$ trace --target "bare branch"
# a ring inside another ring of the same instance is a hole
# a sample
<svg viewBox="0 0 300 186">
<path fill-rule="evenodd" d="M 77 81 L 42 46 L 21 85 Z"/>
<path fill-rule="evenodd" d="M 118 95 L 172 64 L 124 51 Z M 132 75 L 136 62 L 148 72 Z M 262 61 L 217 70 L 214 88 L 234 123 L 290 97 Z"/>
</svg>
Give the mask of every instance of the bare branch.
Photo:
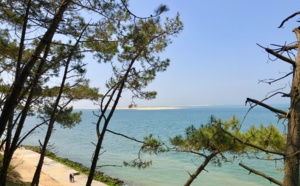
<svg viewBox="0 0 300 186">
<path fill-rule="evenodd" d="M 255 170 L 249 167 L 248 167 L 241 163 L 239 163 L 239 165 L 247 170 L 251 171 L 249 173 L 249 174 L 253 173 L 257 175 L 265 178 L 269 180 L 269 181 L 281 186 L 282 184 L 281 182 L 261 172 Z"/>
<path fill-rule="evenodd" d="M 285 75 L 277 79 L 269 79 L 269 81 L 265 80 L 261 80 L 258 82 L 264 82 L 270 84 L 274 83 L 283 79 L 287 77 L 288 77 L 288 76 L 293 74 L 293 72 L 289 72 L 291 73 L 288 73 Z"/>
<path fill-rule="evenodd" d="M 246 100 L 246 104 L 249 102 L 251 102 L 261 106 L 273 112 L 278 114 L 287 115 L 287 112 L 274 108 L 266 104 L 261 101 L 255 100 L 256 99 L 247 98 Z"/>
<path fill-rule="evenodd" d="M 290 97 L 290 94 L 285 93 L 281 92 L 276 92 L 271 95 L 267 97 L 261 101 L 259 102 L 262 102 L 278 94 L 282 94 L 282 97 Z M 256 104 L 254 105 L 250 105 L 250 107 L 244 117 L 242 121 L 242 123 L 244 122 L 249 112 L 256 106 L 258 105 Z M 279 115 L 278 113 L 278 115 L 280 119 L 283 118 L 287 118 L 289 115 L 289 113 L 288 113 L 284 115 Z M 279 89 L 275 90 L 278 91 L 278 90 Z"/>
<path fill-rule="evenodd" d="M 300 154 L 300 151 L 298 151 L 293 154 L 286 157 L 292 157 Z"/>
<path fill-rule="evenodd" d="M 291 45 L 284 45 L 284 46 L 272 44 L 270 45 L 275 46 L 279 47 L 278 51 L 289 51 L 295 49 L 299 48 L 298 47 L 298 43 Z"/>
<path fill-rule="evenodd" d="M 274 56 L 292 65 L 293 65 L 294 68 L 296 63 L 295 62 L 295 61 L 280 54 L 272 50 L 273 49 L 266 48 L 258 44 L 257 45 L 265 49 L 265 51 Z"/>
<path fill-rule="evenodd" d="M 149 19 L 155 17 L 157 17 L 162 13 L 168 10 L 167 6 L 165 5 L 161 5 L 160 10 L 159 8 L 159 12 L 158 10 L 155 15 L 151 15 L 147 17 L 140 17 L 131 12 L 128 7 L 124 0 L 121 0 L 122 3 L 125 8 L 129 14 L 130 14 L 136 18 L 141 19 Z"/>
<path fill-rule="evenodd" d="M 101 166 L 97 166 L 97 168 L 108 167 L 123 167 L 120 165 L 99 165 Z"/>
<path fill-rule="evenodd" d="M 290 19 L 294 17 L 299 14 L 300 14 L 300 12 L 295 12 L 295 13 L 291 15 L 282 21 L 282 22 L 278 28 L 282 28 L 282 27 L 284 24 L 286 22 Z"/>
<path fill-rule="evenodd" d="M 107 128 L 107 132 L 109 132 L 113 134 L 121 136 L 134 141 L 136 142 L 145 144 L 145 142 L 138 140 L 133 137 L 130 137 L 123 134 L 112 131 L 108 129 Z"/>
<path fill-rule="evenodd" d="M 103 12 L 97 10 L 88 6 L 82 5 L 84 4 L 78 3 L 81 1 L 77 2 L 73 1 L 74 4 L 79 6 L 83 8 L 94 12 L 97 13 L 102 16 L 106 18 L 111 19 L 110 17 L 104 14 L 103 13 Z"/>
<path fill-rule="evenodd" d="M 181 152 L 190 153 L 198 155 L 203 157 L 208 158 L 208 156 L 202 153 L 197 152 L 190 150 L 192 151 L 187 151 L 181 150 L 183 151 L 178 151 Z"/>
<path fill-rule="evenodd" d="M 276 90 L 275 90 L 272 92 L 268 93 L 268 95 L 271 94 L 271 95 L 266 97 L 266 98 L 262 100 L 262 102 L 278 94 L 281 94 L 281 97 L 291 97 L 291 95 L 289 93 L 279 92 L 280 89 L 284 89 L 285 87 L 281 88 L 280 88 Z"/>
<path fill-rule="evenodd" d="M 267 157 L 269 158 L 263 158 L 259 156 L 256 154 L 254 154 L 254 158 L 259 159 L 257 160 L 270 161 L 281 161 L 285 159 L 285 157 L 279 158 L 273 158 Z"/>
<path fill-rule="evenodd" d="M 31 134 L 36 130 L 34 129 L 36 129 L 45 124 L 46 124 L 47 121 L 45 121 L 39 124 L 34 127 L 21 138 L 20 139 L 17 145 L 16 146 L 16 147 L 20 146 L 25 139 Z"/>
</svg>

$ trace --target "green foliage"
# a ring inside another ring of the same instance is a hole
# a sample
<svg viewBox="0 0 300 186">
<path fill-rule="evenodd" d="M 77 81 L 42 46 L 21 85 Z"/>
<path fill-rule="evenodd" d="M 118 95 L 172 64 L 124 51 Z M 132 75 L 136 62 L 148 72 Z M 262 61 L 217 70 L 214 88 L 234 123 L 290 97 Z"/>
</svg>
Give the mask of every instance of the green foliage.
<svg viewBox="0 0 300 186">
<path fill-rule="evenodd" d="M 185 136 L 179 135 L 169 140 L 176 147 L 178 151 L 191 152 L 207 151 L 211 152 L 217 151 L 221 153 L 224 152 L 228 152 L 236 154 L 251 152 L 262 152 L 261 148 L 262 149 L 275 151 L 280 152 L 284 152 L 285 140 L 285 135 L 283 134 L 273 125 L 266 127 L 262 125 L 258 127 L 252 125 L 247 131 L 243 132 L 240 131 L 241 125 L 239 120 L 234 116 L 229 120 L 223 123 L 219 118 L 218 120 L 212 116 L 209 121 L 206 125 L 202 125 L 197 129 L 193 126 L 191 126 L 186 129 Z M 260 149 L 256 148 L 260 146 Z"/>
<path fill-rule="evenodd" d="M 163 26 L 159 17 L 154 17 L 147 19 L 140 19 L 132 24 L 128 24 L 124 29 L 126 30 L 126 36 L 118 37 L 119 45 L 118 61 L 122 64 L 113 64 L 114 78 L 107 84 L 108 88 L 111 88 L 121 81 L 126 76 L 125 88 L 130 90 L 133 94 L 133 98 L 146 99 L 153 99 L 157 96 L 155 91 L 145 91 L 144 89 L 153 81 L 157 74 L 157 72 L 164 72 L 170 64 L 170 59 L 161 59 L 159 54 L 164 51 L 167 46 L 171 43 L 170 37 L 175 36 L 183 29 L 183 25 L 179 18 L 179 14 L 173 19 L 166 19 Z M 162 6 L 163 11 L 165 11 L 167 7 Z"/>
<path fill-rule="evenodd" d="M 135 168 L 142 169 L 146 168 L 152 165 L 152 160 L 143 160 L 141 157 L 141 153 L 147 153 L 151 154 L 153 153 L 157 155 L 157 154 L 167 152 L 169 149 L 165 147 L 163 143 L 157 139 L 153 138 L 152 134 L 150 134 L 150 135 L 144 138 L 143 144 L 141 147 L 138 158 L 133 160 L 129 162 L 125 162 L 124 160 L 123 165 L 126 167 L 131 167 Z"/>
<path fill-rule="evenodd" d="M 17 25 L 20 26 L 22 24 L 23 20 L 23 19 L 19 13 L 18 15 L 18 12 L 12 10 L 10 5 L 2 0 L 0 3 L 0 19 L 3 24 L 5 22 L 13 25 Z M 23 10 L 24 12 L 24 9 Z"/>
<path fill-rule="evenodd" d="M 245 142 L 250 142 L 255 145 L 257 145 L 264 149 L 269 150 L 271 150 L 284 153 L 286 142 L 286 135 L 284 134 L 280 131 L 273 125 L 272 124 L 268 126 L 267 127 L 261 124 L 259 127 L 251 126 L 249 130 L 243 134 L 243 138 Z M 253 148 L 249 147 L 249 149 L 255 152 L 260 152 L 260 150 Z"/>
<path fill-rule="evenodd" d="M 67 98 L 73 100 L 77 100 L 88 99 L 93 100 L 97 100 L 102 96 L 97 92 L 99 91 L 98 88 L 90 88 L 88 84 L 88 82 L 82 82 L 82 85 L 81 85 L 74 87 L 69 84 L 65 85 L 63 95 L 64 98 Z M 58 95 L 60 87 L 56 86 L 55 87 L 49 88 L 45 88 L 43 92 L 40 94 L 47 98 L 54 98 Z"/>
<path fill-rule="evenodd" d="M 157 154 L 163 152 L 167 152 L 174 149 L 178 152 L 190 153 L 207 158 L 211 155 L 214 157 L 209 161 L 212 163 L 219 166 L 224 162 L 231 161 L 235 159 L 225 157 L 230 154 L 234 156 L 245 154 L 249 154 L 265 152 L 267 158 L 272 158 L 269 153 L 270 150 L 279 153 L 283 153 L 286 141 L 286 136 L 283 134 L 273 125 L 266 127 L 262 125 L 258 127 L 252 125 L 247 131 L 241 132 L 241 122 L 234 116 L 229 120 L 224 122 L 220 119 L 217 119 L 213 116 L 211 116 L 207 124 L 203 124 L 197 129 L 193 124 L 187 128 L 184 135 L 178 135 L 170 139 L 170 143 L 174 146 L 170 148 L 165 147 L 163 143 L 152 136 L 145 137 L 143 145 L 141 149 L 143 153 L 153 153 Z M 141 162 L 141 160 L 129 165 L 137 166 L 134 163 Z"/>
<path fill-rule="evenodd" d="M 60 124 L 64 128 L 71 128 L 80 123 L 81 122 L 81 118 L 82 112 L 73 112 L 73 107 L 65 107 L 65 108 L 58 110 L 55 116 L 56 122 Z M 49 120 L 53 111 L 53 108 L 50 104 L 49 106 L 44 108 L 44 110 L 40 111 L 40 115 L 38 117 L 44 120 Z"/>
<path fill-rule="evenodd" d="M 144 153 L 151 153 L 149 154 L 153 153 L 157 154 L 162 153 L 167 151 L 169 150 L 163 147 L 164 144 L 160 141 L 157 139 L 153 138 L 152 134 L 150 134 L 150 135 L 144 138 L 144 143 L 141 148 L 141 151 Z"/>
<path fill-rule="evenodd" d="M 184 136 L 182 135 L 175 136 L 175 137 L 170 139 L 171 143 L 177 148 L 177 151 L 192 152 L 207 151 L 211 153 L 216 151 L 220 152 L 233 152 L 238 153 L 243 151 L 243 148 L 241 144 L 236 142 L 232 137 L 223 132 L 223 127 L 228 130 L 233 131 L 236 133 L 239 129 L 239 121 L 234 116 L 228 121 L 223 124 L 221 120 L 216 118 L 212 116 L 209 121 L 206 125 L 202 125 L 197 129 L 193 125 L 187 128 Z"/>
<path fill-rule="evenodd" d="M 144 169 L 151 166 L 152 164 L 152 160 L 144 161 L 142 159 L 138 158 L 139 159 L 135 159 L 129 162 L 124 161 L 123 164 L 126 167 L 138 168 L 139 169 Z"/>
<path fill-rule="evenodd" d="M 170 59 L 161 59 L 160 55 L 171 42 L 171 37 L 175 37 L 184 28 L 178 14 L 174 19 L 167 18 L 165 22 L 161 22 L 159 15 L 169 9 L 163 4 L 155 11 L 156 15 L 145 18 L 138 18 L 127 9 L 127 1 L 64 1 L 64 3 L 54 0 L 34 0 L 28 1 L 16 0 L 14 1 L 0 2 L 0 22 L 2 26 L 0 30 L 0 73 L 7 75 L 7 78 L 0 78 L 0 90 L 1 94 L 0 105 L 4 105 L 1 114 L 0 136 L 5 135 L 9 119 L 13 120 L 15 132 L 11 139 L 19 139 L 26 118 L 29 114 L 38 113 L 38 117 L 49 126 L 44 145 L 46 146 L 51 134 L 54 122 L 58 123 L 65 127 L 72 127 L 81 121 L 80 117 L 81 113 L 73 113 L 72 107 L 67 107 L 71 102 L 84 99 L 97 101 L 102 97 L 101 106 L 104 99 L 108 98 L 109 104 L 117 103 L 123 91 L 128 90 L 133 93 L 133 98 L 154 99 L 156 95 L 156 91 L 145 91 L 146 87 L 152 82 L 158 73 L 166 70 L 170 63 Z M 98 62 L 109 62 L 112 67 L 113 74 L 107 85 L 109 91 L 103 97 L 98 93 L 98 89 L 89 86 L 89 80 L 85 78 L 87 62 L 83 62 L 86 55 L 93 55 Z M 33 182 L 38 182 L 39 166 Z M 4 171 L 0 171 L 0 176 L 5 177 Z M 162 151 L 157 147 L 156 152 Z M 120 94 L 114 94 L 120 90 Z M 144 151 L 148 151 L 145 145 Z"/>
<path fill-rule="evenodd" d="M 82 121 L 81 118 L 82 112 L 80 111 L 81 112 L 72 113 L 73 109 L 72 107 L 68 107 L 70 108 L 66 108 L 58 112 L 56 118 L 56 122 L 61 124 L 64 128 L 70 128 L 78 124 Z"/>
<path fill-rule="evenodd" d="M 9 67 L 9 64 L 5 63 L 9 61 L 7 61 L 5 62 L 6 59 L 16 59 L 16 54 L 18 51 L 18 47 L 16 41 L 11 41 L 8 30 L 6 29 L 0 29 L 0 52 L 1 50 L 0 61 L 2 62 Z M 3 68 L 4 68 L 4 66 L 0 66 Z"/>
<path fill-rule="evenodd" d="M 279 131 L 273 124 L 268 127 L 261 125 L 259 127 L 251 126 L 246 132 L 241 132 L 241 122 L 234 116 L 226 122 L 211 116 L 207 124 L 202 124 L 198 129 L 193 125 L 187 128 L 184 135 L 178 135 L 170 139 L 170 141 L 173 146 L 172 148 L 163 148 L 163 143 L 158 140 L 153 138 L 152 135 L 145 138 L 145 142 L 141 149 L 142 152 L 151 154 L 153 152 L 156 154 L 162 152 L 166 152 L 170 150 L 174 150 L 179 153 L 181 152 L 194 154 L 204 158 L 202 164 L 191 174 L 185 185 L 190 185 L 194 180 L 205 168 L 208 163 L 218 166 L 221 166 L 223 162 L 235 161 L 237 155 L 248 154 L 257 155 L 257 153 L 261 154 L 265 153 L 267 159 L 272 159 L 274 154 L 283 154 L 286 143 L 286 136 Z M 139 158 L 126 165 L 141 168 L 149 167 L 152 164 L 146 164 L 141 159 L 139 154 Z M 233 158 L 228 158 L 228 155 L 233 155 Z"/>
</svg>

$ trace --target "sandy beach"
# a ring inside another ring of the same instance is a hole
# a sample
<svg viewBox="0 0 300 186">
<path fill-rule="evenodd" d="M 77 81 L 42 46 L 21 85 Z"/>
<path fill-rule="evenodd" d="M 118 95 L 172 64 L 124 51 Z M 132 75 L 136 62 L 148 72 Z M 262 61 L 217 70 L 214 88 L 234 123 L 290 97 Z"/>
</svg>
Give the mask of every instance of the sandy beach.
<svg viewBox="0 0 300 186">
<path fill-rule="evenodd" d="M 75 175 L 75 182 L 71 183 L 69 179 L 69 173 L 78 172 L 70 168 L 46 157 L 45 158 L 44 163 L 41 175 L 40 182 L 39 186 L 81 186 L 85 185 L 87 180 L 87 176 L 82 174 L 78 175 Z M 14 156 L 12 160 L 11 164 L 16 172 L 20 174 L 22 181 L 27 182 L 31 182 L 33 176 L 35 171 L 35 169 L 39 159 L 39 154 L 30 150 L 23 148 L 18 148 L 15 152 Z M 92 186 L 106 186 L 106 184 L 97 181 L 93 181 Z"/>
</svg>

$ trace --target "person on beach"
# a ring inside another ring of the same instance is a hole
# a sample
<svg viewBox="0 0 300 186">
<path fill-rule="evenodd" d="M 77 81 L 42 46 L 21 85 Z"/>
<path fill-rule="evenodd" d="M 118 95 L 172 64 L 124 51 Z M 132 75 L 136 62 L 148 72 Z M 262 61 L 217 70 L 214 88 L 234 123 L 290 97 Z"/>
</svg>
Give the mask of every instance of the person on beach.
<svg viewBox="0 0 300 186">
<path fill-rule="evenodd" d="M 75 182 L 74 181 L 74 174 L 72 173 L 70 173 L 69 178 L 71 183 Z"/>
</svg>

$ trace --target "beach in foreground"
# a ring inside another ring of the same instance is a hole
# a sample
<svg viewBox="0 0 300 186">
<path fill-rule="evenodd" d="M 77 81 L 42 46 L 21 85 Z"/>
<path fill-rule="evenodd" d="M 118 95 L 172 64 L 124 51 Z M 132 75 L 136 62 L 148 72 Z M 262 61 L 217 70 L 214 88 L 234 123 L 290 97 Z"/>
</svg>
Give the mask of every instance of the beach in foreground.
<svg viewBox="0 0 300 186">
<path fill-rule="evenodd" d="M 87 176 L 82 174 L 75 176 L 75 180 L 72 184 L 69 179 L 69 174 L 76 171 L 68 167 L 46 157 L 45 158 L 44 163 L 40 179 L 40 186 L 80 186 L 85 185 L 87 180 Z M 31 182 L 33 176 L 35 171 L 35 169 L 39 159 L 39 154 L 30 150 L 23 148 L 18 148 L 15 152 L 11 164 L 16 172 L 20 174 L 20 177 L 23 182 Z M 92 186 L 106 186 L 106 184 L 97 181 L 93 181 Z"/>
</svg>

